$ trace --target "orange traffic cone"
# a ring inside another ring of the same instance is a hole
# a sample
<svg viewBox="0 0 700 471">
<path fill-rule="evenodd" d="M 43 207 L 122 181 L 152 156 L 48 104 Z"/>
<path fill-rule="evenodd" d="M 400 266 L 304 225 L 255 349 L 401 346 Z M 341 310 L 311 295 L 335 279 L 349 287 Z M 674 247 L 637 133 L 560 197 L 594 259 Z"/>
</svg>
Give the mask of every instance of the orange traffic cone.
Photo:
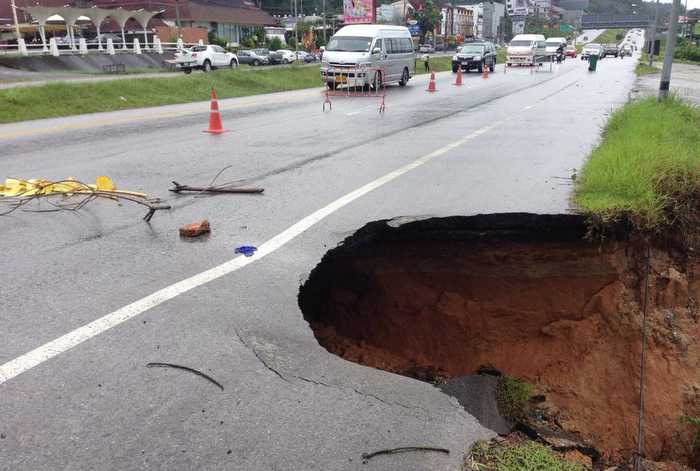
<svg viewBox="0 0 700 471">
<path fill-rule="evenodd" d="M 209 128 L 203 132 L 214 134 L 220 134 L 225 132 L 222 125 L 221 115 L 218 106 L 217 96 L 215 91 L 212 87 L 211 96 L 210 115 L 209 124 Z"/>
<path fill-rule="evenodd" d="M 488 66 L 484 66 L 482 78 L 484 79 L 488 79 L 489 77 L 489 68 Z"/>
<path fill-rule="evenodd" d="M 431 73 L 429 84 L 427 91 L 432 93 L 437 91 L 436 86 L 435 78 L 435 74 L 432 70 Z"/>
<path fill-rule="evenodd" d="M 461 86 L 463 85 L 462 78 L 462 71 L 461 67 L 458 67 L 456 78 L 456 80 L 454 84 L 456 86 Z"/>
</svg>

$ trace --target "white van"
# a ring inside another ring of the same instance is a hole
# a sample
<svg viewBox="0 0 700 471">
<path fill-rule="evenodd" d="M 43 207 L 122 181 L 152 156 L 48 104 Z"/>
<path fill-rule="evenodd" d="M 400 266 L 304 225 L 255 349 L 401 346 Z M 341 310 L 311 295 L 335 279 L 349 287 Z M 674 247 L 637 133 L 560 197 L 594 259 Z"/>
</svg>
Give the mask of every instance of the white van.
<svg viewBox="0 0 700 471">
<path fill-rule="evenodd" d="M 546 39 L 546 51 L 548 56 L 553 56 L 560 62 L 565 60 L 567 43 L 566 38 L 560 37 L 553 37 Z"/>
<path fill-rule="evenodd" d="M 415 72 L 415 51 L 409 30 L 405 27 L 386 25 L 350 25 L 342 28 L 330 39 L 322 56 L 321 77 L 329 89 L 334 89 L 340 85 L 359 86 L 371 85 L 376 88 L 381 84 L 394 83 L 404 87 Z"/>
<path fill-rule="evenodd" d="M 506 63 L 509 67 L 515 64 L 524 65 L 536 65 L 536 63 L 541 62 L 546 55 L 546 43 L 544 35 L 538 34 L 521 34 L 515 36 L 508 45 L 506 53 L 507 53 Z"/>
</svg>

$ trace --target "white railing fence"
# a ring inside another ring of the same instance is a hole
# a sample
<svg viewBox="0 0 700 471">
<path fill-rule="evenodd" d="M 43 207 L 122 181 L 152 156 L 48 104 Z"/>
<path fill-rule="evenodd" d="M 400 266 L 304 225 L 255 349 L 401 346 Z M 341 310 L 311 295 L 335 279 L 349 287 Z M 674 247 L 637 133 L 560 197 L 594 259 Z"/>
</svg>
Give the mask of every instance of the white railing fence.
<svg viewBox="0 0 700 471">
<path fill-rule="evenodd" d="M 32 56 L 91 55 L 141 54 L 145 51 L 161 54 L 178 52 L 185 48 L 204 44 L 201 40 L 197 43 L 185 43 L 180 40 L 176 42 L 161 42 L 159 36 L 153 36 L 152 42 L 141 44 L 137 37 L 133 42 L 124 44 L 120 41 L 116 42 L 109 38 L 99 44 L 96 40 L 86 40 L 82 37 L 74 48 L 57 38 L 50 38 L 46 48 L 43 44 L 30 43 L 20 40 L 18 44 L 6 45 L 0 44 L 0 55 Z"/>
</svg>

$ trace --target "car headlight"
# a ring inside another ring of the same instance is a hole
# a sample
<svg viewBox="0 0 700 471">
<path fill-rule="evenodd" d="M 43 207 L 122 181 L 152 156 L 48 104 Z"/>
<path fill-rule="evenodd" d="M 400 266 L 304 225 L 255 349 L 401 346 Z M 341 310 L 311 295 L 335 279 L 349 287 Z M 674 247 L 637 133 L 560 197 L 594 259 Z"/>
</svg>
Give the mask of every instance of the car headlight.
<svg viewBox="0 0 700 471">
<path fill-rule="evenodd" d="M 474 60 L 477 61 L 481 60 L 482 57 L 480 55 L 476 55 L 475 57 L 474 55 Z"/>
<path fill-rule="evenodd" d="M 453 61 L 457 61 L 458 59 L 458 58 L 455 54 L 452 58 Z"/>
</svg>

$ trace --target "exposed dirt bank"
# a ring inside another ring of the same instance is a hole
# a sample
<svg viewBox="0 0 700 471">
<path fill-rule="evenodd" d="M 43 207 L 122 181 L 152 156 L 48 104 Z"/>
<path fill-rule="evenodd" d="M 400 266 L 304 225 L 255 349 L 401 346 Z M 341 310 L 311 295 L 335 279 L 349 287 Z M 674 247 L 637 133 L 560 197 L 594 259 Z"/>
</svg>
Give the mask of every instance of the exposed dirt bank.
<svg viewBox="0 0 700 471">
<path fill-rule="evenodd" d="M 324 257 L 300 292 L 300 305 L 321 346 L 351 361 L 423 379 L 463 376 L 487 365 L 529 382 L 545 394 L 565 430 L 577 432 L 611 460 L 631 457 L 635 448 L 638 418 L 641 338 L 640 328 L 647 259 L 646 244 L 622 230 L 602 243 L 585 241 L 586 224 L 581 217 L 510 214 L 434 219 L 394 227 L 383 221 L 369 224 Z M 691 460 L 690 430 L 679 422 L 680 416 L 700 416 L 700 346 L 694 341 L 700 334 L 697 300 L 700 293 L 700 264 L 693 251 L 656 241 L 651 248 L 648 300 L 648 336 L 644 455 L 653 459 Z"/>
</svg>

